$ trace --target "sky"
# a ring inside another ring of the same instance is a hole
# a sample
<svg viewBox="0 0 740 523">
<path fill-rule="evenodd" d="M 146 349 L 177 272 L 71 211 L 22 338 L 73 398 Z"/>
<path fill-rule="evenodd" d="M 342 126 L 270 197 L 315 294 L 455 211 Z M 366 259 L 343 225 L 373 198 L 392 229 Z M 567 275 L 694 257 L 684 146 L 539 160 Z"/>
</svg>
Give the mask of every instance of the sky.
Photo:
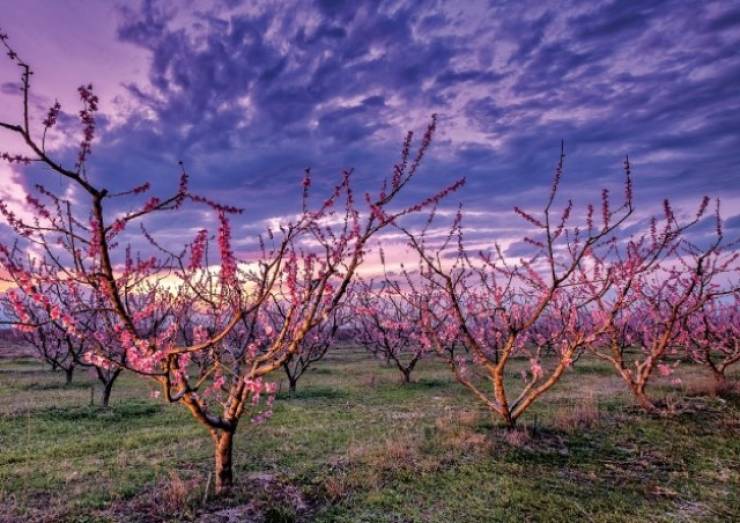
<svg viewBox="0 0 740 523">
<path fill-rule="evenodd" d="M 740 3 L 731 1 L 464 1 L 289 1 L 187 0 L 128 2 L 57 0 L 0 0 L 0 24 L 21 56 L 34 67 L 32 104 L 37 125 L 56 98 L 64 106 L 59 131 L 48 143 L 58 156 L 72 163 L 70 144 L 79 143 L 77 86 L 91 82 L 101 99 L 99 131 L 88 170 L 96 182 L 115 190 L 150 181 L 160 194 L 177 186 L 179 159 L 188 167 L 194 191 L 246 210 L 234 227 L 236 248 L 247 254 L 254 245 L 255 234 L 299 210 L 302 170 L 312 167 L 315 193 L 326 194 L 344 168 L 354 168 L 357 190 L 376 189 L 398 158 L 405 130 L 415 130 L 420 137 L 434 112 L 439 115 L 438 134 L 418 180 L 405 197 L 407 202 L 418 200 L 464 175 L 467 186 L 447 200 L 443 210 L 451 211 L 463 202 L 471 247 L 485 249 L 496 240 L 516 256 L 527 225 L 511 211 L 514 205 L 536 211 L 544 202 L 563 139 L 567 155 L 561 197 L 574 199 L 577 210 L 598 199 L 601 186 L 621 195 L 622 162 L 628 153 L 633 170 L 638 221 L 661 211 L 664 197 L 689 216 L 704 194 L 721 198 L 725 230 L 740 236 Z M 49 173 L 0 165 L 0 197 L 21 209 L 21 198 L 37 180 L 59 184 Z M 193 209 L 174 221 L 165 218 L 154 225 L 160 237 L 174 241 L 189 238 L 211 218 Z M 18 76 L 13 66 L 0 64 L 0 120 L 19 121 Z M 0 133 L 0 151 L 19 151 L 19 144 Z M 386 248 L 402 244 L 397 235 L 385 235 Z M 706 222 L 697 235 L 712 230 Z"/>
</svg>

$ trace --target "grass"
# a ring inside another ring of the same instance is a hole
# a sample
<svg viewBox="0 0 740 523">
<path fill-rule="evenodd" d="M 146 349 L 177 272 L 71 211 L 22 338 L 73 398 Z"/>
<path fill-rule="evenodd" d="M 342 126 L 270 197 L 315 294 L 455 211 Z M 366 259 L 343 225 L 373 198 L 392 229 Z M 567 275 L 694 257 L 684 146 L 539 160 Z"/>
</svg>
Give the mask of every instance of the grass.
<svg viewBox="0 0 740 523">
<path fill-rule="evenodd" d="M 138 377 L 122 374 L 108 410 L 89 405 L 92 377 L 80 371 L 71 387 L 63 386 L 64 377 L 30 360 L 0 360 L 0 521 L 226 521 L 230 520 L 374 522 L 585 521 L 740 521 L 740 422 L 738 398 L 721 399 L 706 393 L 701 368 L 684 369 L 681 389 L 659 381 L 652 392 L 679 401 L 681 414 L 668 418 L 649 417 L 636 410 L 619 380 L 599 362 L 584 359 L 524 417 L 523 427 L 512 432 L 501 429 L 436 361 L 421 362 L 413 384 L 401 386 L 397 372 L 358 352 L 335 352 L 302 379 L 294 396 L 280 392 L 272 419 L 264 425 L 239 427 L 235 455 L 238 486 L 228 499 L 204 498 L 213 452 L 210 439 L 183 408 L 148 398 L 153 386 Z"/>
</svg>

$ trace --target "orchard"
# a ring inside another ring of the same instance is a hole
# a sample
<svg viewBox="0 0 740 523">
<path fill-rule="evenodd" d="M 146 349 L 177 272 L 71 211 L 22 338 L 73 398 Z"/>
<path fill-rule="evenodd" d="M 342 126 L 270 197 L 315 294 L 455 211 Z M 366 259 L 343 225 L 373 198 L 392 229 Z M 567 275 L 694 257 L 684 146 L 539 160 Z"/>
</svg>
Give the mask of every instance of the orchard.
<svg viewBox="0 0 740 523">
<path fill-rule="evenodd" d="M 3 32 L 0 39 L 20 81 L 19 120 L 0 122 L 0 130 L 17 148 L 0 151 L 1 159 L 22 175 L 34 168 L 46 178 L 27 194 L 21 210 L 0 200 L 0 213 L 12 234 L 3 236 L 0 248 L 2 318 L 16 342 L 52 371 L 61 371 L 66 388 L 85 378 L 97 392 L 91 412 L 102 417 L 131 400 L 132 389 L 148 404 L 180 406 L 196 427 L 185 439 L 202 448 L 199 432 L 210 437 L 209 458 L 188 464 L 208 471 L 183 492 L 196 489 L 205 504 L 250 499 L 240 486 L 249 482 L 244 463 L 258 453 L 274 453 L 282 464 L 306 452 L 299 443 L 281 444 L 316 428 L 297 411 L 323 371 L 342 373 L 336 393 L 339 397 L 358 387 L 376 392 L 375 372 L 385 377 L 384 407 L 394 414 L 373 421 L 373 430 L 402 437 L 395 420 L 410 415 L 398 398 L 411 393 L 415 409 L 436 412 L 439 382 L 455 391 L 441 416 L 481 415 L 468 439 L 457 442 L 453 459 L 464 460 L 469 441 L 486 442 L 486 452 L 502 455 L 530 442 L 534 454 L 551 443 L 560 426 L 537 409 L 555 399 L 578 403 L 581 386 L 622 398 L 629 423 L 666 426 L 716 407 L 692 403 L 685 382 L 708 380 L 706 395 L 735 410 L 740 353 L 740 243 L 725 232 L 721 200 L 712 196 L 699 197 L 691 212 L 677 211 L 668 200 L 638 205 L 631 159 L 623 159 L 623 190 L 618 195 L 604 189 L 598 202 L 580 201 L 563 190 L 569 164 L 562 144 L 551 184 L 537 209 L 521 204 L 510 210 L 520 221 L 522 252 L 514 256 L 494 238 L 485 248 L 467 238 L 465 206 L 451 214 L 438 211 L 455 205 L 466 180 L 452 178 L 437 187 L 424 176 L 435 135 L 444 123 L 434 115 L 420 138 L 408 131 L 397 162 L 376 190 L 358 191 L 353 170 L 342 171 L 329 193 L 321 194 L 310 169 L 295 179 L 295 197 L 302 209 L 293 218 L 261 232 L 248 256 L 236 252 L 246 211 L 192 190 L 190 166 L 180 161 L 169 193 L 155 195 L 150 182 L 115 191 L 110 189 L 113 173 L 97 171 L 90 162 L 97 153 L 100 101 L 92 83 L 78 87 L 79 106 L 72 110 L 56 102 L 41 115 L 36 110 L 33 70 Z M 208 218 L 190 238 L 162 238 L 156 225 L 195 210 Z M 445 473 L 389 443 L 383 452 L 421 474 Z M 339 502 L 354 488 L 341 473 L 323 487 L 323 504 Z M 382 242 L 388 234 L 401 238 L 407 254 L 401 264 L 389 264 Z M 159 408 L 125 423 L 143 428 L 173 414 Z M 29 428 L 50 414 L 32 409 L 25 414 Z M 711 224 L 711 240 L 695 241 L 694 230 Z M 60 120 L 78 119 L 76 133 L 59 129 Z M 183 441 L 174 431 L 161 437 L 165 446 Z M 362 362 L 351 368 L 338 363 L 348 354 Z M 283 408 L 279 431 L 270 428 L 277 408 Z M 336 412 L 352 408 L 348 401 L 331 404 Z M 737 436 L 737 419 L 726 429 Z M 128 392 L 117 398 L 122 379 Z"/>
</svg>

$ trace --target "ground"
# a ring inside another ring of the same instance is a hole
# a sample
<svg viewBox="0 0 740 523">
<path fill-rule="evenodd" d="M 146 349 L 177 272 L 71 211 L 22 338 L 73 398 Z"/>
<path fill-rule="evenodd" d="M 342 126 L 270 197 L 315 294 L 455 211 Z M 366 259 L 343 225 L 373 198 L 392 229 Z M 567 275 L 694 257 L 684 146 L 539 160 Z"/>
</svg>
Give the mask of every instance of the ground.
<svg viewBox="0 0 740 523">
<path fill-rule="evenodd" d="M 245 521 L 440 522 L 529 521 L 740 521 L 740 400 L 735 396 L 720 398 L 711 394 L 702 368 L 686 367 L 680 371 L 681 385 L 657 382 L 652 393 L 666 398 L 678 413 L 668 418 L 646 416 L 633 406 L 620 381 L 601 363 L 584 359 L 523 418 L 523 428 L 513 432 L 500 428 L 437 362 L 422 362 L 412 385 L 400 385 L 400 374 L 356 350 L 337 351 L 306 374 L 295 397 L 279 394 L 273 418 L 261 426 L 240 425 L 235 454 L 238 485 L 230 497 L 218 499 L 205 490 L 212 461 L 210 440 L 184 409 L 150 397 L 153 386 L 141 378 L 124 374 L 114 391 L 111 408 L 90 407 L 90 388 L 95 380 L 80 371 L 71 386 L 64 386 L 64 376 L 32 360 L 16 357 L 0 361 L 0 521 Z"/>
</svg>

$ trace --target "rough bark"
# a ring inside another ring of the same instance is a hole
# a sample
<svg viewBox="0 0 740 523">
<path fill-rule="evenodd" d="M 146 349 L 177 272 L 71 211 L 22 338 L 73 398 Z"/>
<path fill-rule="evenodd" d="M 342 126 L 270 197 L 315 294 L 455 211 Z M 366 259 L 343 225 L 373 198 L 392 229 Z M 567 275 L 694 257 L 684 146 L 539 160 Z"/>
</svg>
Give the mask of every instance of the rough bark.
<svg viewBox="0 0 740 523">
<path fill-rule="evenodd" d="M 654 403 L 653 403 L 645 392 L 645 386 L 638 384 L 632 387 L 633 393 L 639 404 L 641 408 L 647 412 L 652 413 L 658 413 L 659 410 Z"/>
<path fill-rule="evenodd" d="M 216 438 L 215 457 L 215 490 L 218 495 L 226 493 L 233 485 L 233 465 L 232 461 L 233 441 L 233 432 L 225 431 L 221 431 Z"/>
</svg>

